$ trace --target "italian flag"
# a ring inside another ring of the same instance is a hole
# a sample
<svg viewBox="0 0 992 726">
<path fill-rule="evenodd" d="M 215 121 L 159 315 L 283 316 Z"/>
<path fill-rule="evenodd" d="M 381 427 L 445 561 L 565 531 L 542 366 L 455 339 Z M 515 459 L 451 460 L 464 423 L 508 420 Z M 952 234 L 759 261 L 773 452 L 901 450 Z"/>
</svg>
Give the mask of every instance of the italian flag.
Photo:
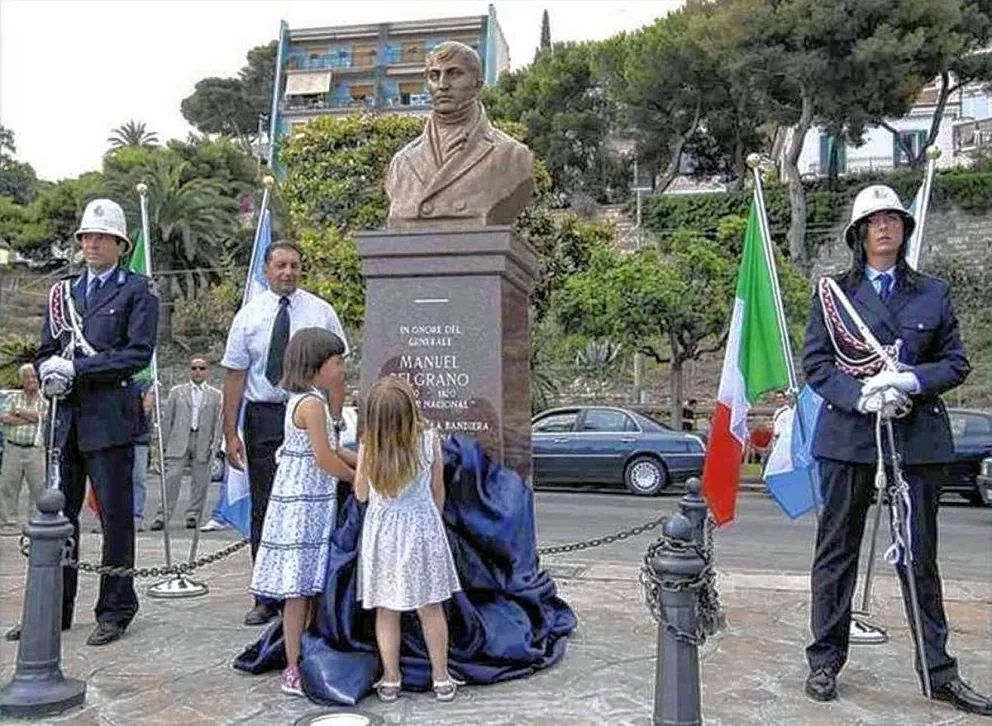
<svg viewBox="0 0 992 726">
<path fill-rule="evenodd" d="M 148 263 L 149 259 L 146 253 L 146 247 L 143 232 L 139 229 L 135 235 L 133 247 L 128 264 L 128 269 L 132 272 L 148 276 Z M 147 380 L 152 379 L 154 360 L 152 364 L 133 376 L 137 380 Z"/>
<path fill-rule="evenodd" d="M 747 419 L 750 408 L 764 392 L 789 388 L 790 380 L 787 359 L 787 343 L 779 319 L 778 285 L 775 276 L 771 245 L 766 243 L 762 230 L 761 211 L 755 198 L 750 209 L 736 290 L 734 306 L 719 387 L 717 405 L 713 416 L 704 466 L 702 490 L 717 525 L 733 520 L 744 448 L 748 435 Z"/>
</svg>

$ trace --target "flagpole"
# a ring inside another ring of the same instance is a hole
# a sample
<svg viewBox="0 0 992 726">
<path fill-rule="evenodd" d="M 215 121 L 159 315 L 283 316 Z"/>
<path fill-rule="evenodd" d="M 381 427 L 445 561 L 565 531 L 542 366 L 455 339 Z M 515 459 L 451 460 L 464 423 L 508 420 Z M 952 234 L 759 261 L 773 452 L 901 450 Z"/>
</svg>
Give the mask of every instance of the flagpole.
<svg viewBox="0 0 992 726">
<path fill-rule="evenodd" d="M 152 383 L 155 389 L 154 408 L 157 450 L 160 468 L 160 474 L 161 504 L 165 525 L 162 529 L 165 555 L 165 562 L 167 567 L 171 567 L 172 563 L 171 554 L 171 544 L 168 526 L 168 515 L 166 504 L 164 445 L 162 440 L 160 395 L 158 375 L 157 354 L 157 345 L 153 349 L 150 368 Z M 147 184 L 143 183 L 136 184 L 136 189 L 139 195 L 143 244 L 144 266 L 146 275 L 152 280 L 152 272 L 149 230 Z"/>
<path fill-rule="evenodd" d="M 170 513 L 167 508 L 166 475 L 166 467 L 161 422 L 161 399 L 156 345 L 153 349 L 150 367 L 152 382 L 155 391 L 154 408 L 157 449 L 160 472 L 161 509 L 163 520 L 162 534 L 163 538 L 166 568 L 172 568 L 171 543 L 169 529 Z M 151 585 L 146 592 L 150 597 L 159 598 L 190 597 L 206 593 L 206 586 L 187 580 L 180 574 L 173 578 Z M 139 195 L 141 218 L 145 274 L 152 280 L 152 262 L 149 218 L 148 209 L 148 185 L 142 182 L 135 186 Z"/>
<path fill-rule="evenodd" d="M 912 269 L 918 269 L 921 254 L 925 224 L 932 190 L 932 185 L 935 172 L 937 159 L 941 156 L 941 151 L 937 146 L 931 145 L 925 151 L 925 156 L 928 162 L 923 183 L 923 191 L 920 210 L 918 210 L 915 229 L 912 238 L 916 240 L 908 252 L 907 262 Z"/>
<path fill-rule="evenodd" d="M 268 175 L 262 179 L 263 187 L 263 195 L 259 211 L 253 243 L 245 285 L 243 293 L 241 307 L 244 307 L 247 303 L 251 287 L 252 264 L 255 258 L 260 240 L 260 236 L 263 220 L 268 207 L 270 196 L 270 191 L 275 181 L 272 176 Z"/>
<path fill-rule="evenodd" d="M 758 217 L 764 251 L 770 271 L 775 301 L 778 326 L 784 345 L 787 369 L 791 391 L 797 392 L 797 379 L 792 350 L 783 306 L 774 253 L 765 208 L 760 168 L 761 156 L 755 152 L 747 156 L 747 165 L 751 168 L 754 178 L 755 190 L 758 206 Z"/>
<path fill-rule="evenodd" d="M 241 309 L 245 307 L 249 301 L 253 286 L 253 274 L 256 260 L 262 240 L 262 232 L 268 209 L 271 193 L 275 180 L 271 175 L 267 175 L 262 179 L 263 189 L 263 194 L 259 210 L 250 258 L 242 296 Z M 222 503 L 226 500 L 229 510 L 231 503 L 231 478 L 233 469 L 230 462 L 226 462 L 227 473 Z M 228 517 L 226 521 L 247 536 L 247 529 L 250 529 L 250 521 L 238 521 Z M 244 401 L 239 408 L 237 419 L 238 436 L 243 437 L 242 433 L 245 410 Z M 243 469 L 238 472 L 238 476 L 244 477 L 246 488 L 248 472 L 247 461 L 245 461 Z"/>
</svg>

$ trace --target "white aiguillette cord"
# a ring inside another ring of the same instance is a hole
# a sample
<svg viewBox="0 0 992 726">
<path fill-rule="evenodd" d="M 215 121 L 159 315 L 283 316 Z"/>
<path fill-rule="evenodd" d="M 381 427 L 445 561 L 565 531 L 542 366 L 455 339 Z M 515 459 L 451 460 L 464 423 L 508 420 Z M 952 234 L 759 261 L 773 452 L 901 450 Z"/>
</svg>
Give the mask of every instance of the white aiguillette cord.
<svg viewBox="0 0 992 726">
<path fill-rule="evenodd" d="M 857 328 L 865 343 L 881 358 L 887 369 L 893 372 L 899 372 L 900 368 L 898 364 L 879 342 L 835 280 L 829 277 L 823 277 L 820 282 L 822 296 L 822 287 L 826 286 L 834 298 L 840 302 L 845 311 Z"/>
</svg>

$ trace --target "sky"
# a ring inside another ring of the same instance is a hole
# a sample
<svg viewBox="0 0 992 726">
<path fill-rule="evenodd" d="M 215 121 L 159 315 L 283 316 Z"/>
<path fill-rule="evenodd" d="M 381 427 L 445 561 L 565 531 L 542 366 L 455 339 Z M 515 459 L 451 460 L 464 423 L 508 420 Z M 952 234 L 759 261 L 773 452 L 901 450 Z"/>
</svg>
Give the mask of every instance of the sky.
<svg viewBox="0 0 992 726">
<path fill-rule="evenodd" d="M 200 79 L 210 76 L 233 76 L 245 63 L 246 50 L 276 38 L 281 19 L 291 28 L 356 24 L 486 14 L 488 2 L 472 0 L 365 0 L 361 2 L 325 0 L 0 0 L 0 124 L 14 131 L 18 160 L 30 163 L 41 178 L 53 181 L 99 168 L 110 131 L 130 119 L 144 122 L 163 139 L 184 138 L 192 130 L 180 114 L 180 104 Z M 493 4 L 510 49 L 512 68 L 528 64 L 539 42 L 542 10 L 548 9 L 553 41 L 602 39 L 643 26 L 682 4 L 680 0 L 634 0 L 623 2 L 599 0 L 496 0 Z"/>
</svg>

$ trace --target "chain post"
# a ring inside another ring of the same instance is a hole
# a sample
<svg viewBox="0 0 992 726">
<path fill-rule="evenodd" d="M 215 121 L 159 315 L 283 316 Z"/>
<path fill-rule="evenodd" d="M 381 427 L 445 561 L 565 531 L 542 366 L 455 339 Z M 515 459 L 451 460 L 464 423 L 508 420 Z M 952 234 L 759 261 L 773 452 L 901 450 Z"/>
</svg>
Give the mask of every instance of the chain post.
<svg viewBox="0 0 992 726">
<path fill-rule="evenodd" d="M 701 547 L 706 547 L 706 522 L 708 515 L 708 506 L 705 500 L 701 495 L 701 482 L 696 476 L 686 481 L 686 493 L 680 500 L 678 505 L 680 512 L 692 523 L 692 539 Z"/>
<path fill-rule="evenodd" d="M 686 482 L 686 493 L 679 502 L 679 511 L 692 523 L 692 538 L 698 547 L 705 564 L 702 576 L 705 585 L 700 588 L 699 595 L 700 602 L 699 615 L 701 627 L 707 635 L 712 635 L 725 625 L 725 617 L 715 585 L 716 580 L 714 560 L 713 535 L 715 523 L 709 513 L 708 505 L 701 493 L 701 481 L 694 476 Z"/>
<path fill-rule="evenodd" d="M 701 707 L 698 647 L 706 637 L 699 627 L 698 591 L 703 585 L 702 575 L 706 566 L 699 549 L 692 541 L 693 523 L 682 514 L 676 514 L 665 523 L 660 540 L 650 548 L 645 558 L 645 573 L 649 575 L 654 590 L 648 592 L 649 606 L 659 623 L 657 642 L 657 660 L 653 717 L 654 726 L 693 726 L 701 724 Z"/>
<path fill-rule="evenodd" d="M 0 691 L 0 716 L 16 718 L 35 718 L 61 713 L 82 704 L 85 699 L 86 681 L 64 677 L 61 668 L 61 647 L 63 564 L 66 542 L 74 528 L 62 512 L 65 500 L 64 494 L 56 489 L 46 489 L 39 496 L 37 502 L 38 511 L 25 529 L 29 562 L 15 672 L 10 683 Z"/>
</svg>

